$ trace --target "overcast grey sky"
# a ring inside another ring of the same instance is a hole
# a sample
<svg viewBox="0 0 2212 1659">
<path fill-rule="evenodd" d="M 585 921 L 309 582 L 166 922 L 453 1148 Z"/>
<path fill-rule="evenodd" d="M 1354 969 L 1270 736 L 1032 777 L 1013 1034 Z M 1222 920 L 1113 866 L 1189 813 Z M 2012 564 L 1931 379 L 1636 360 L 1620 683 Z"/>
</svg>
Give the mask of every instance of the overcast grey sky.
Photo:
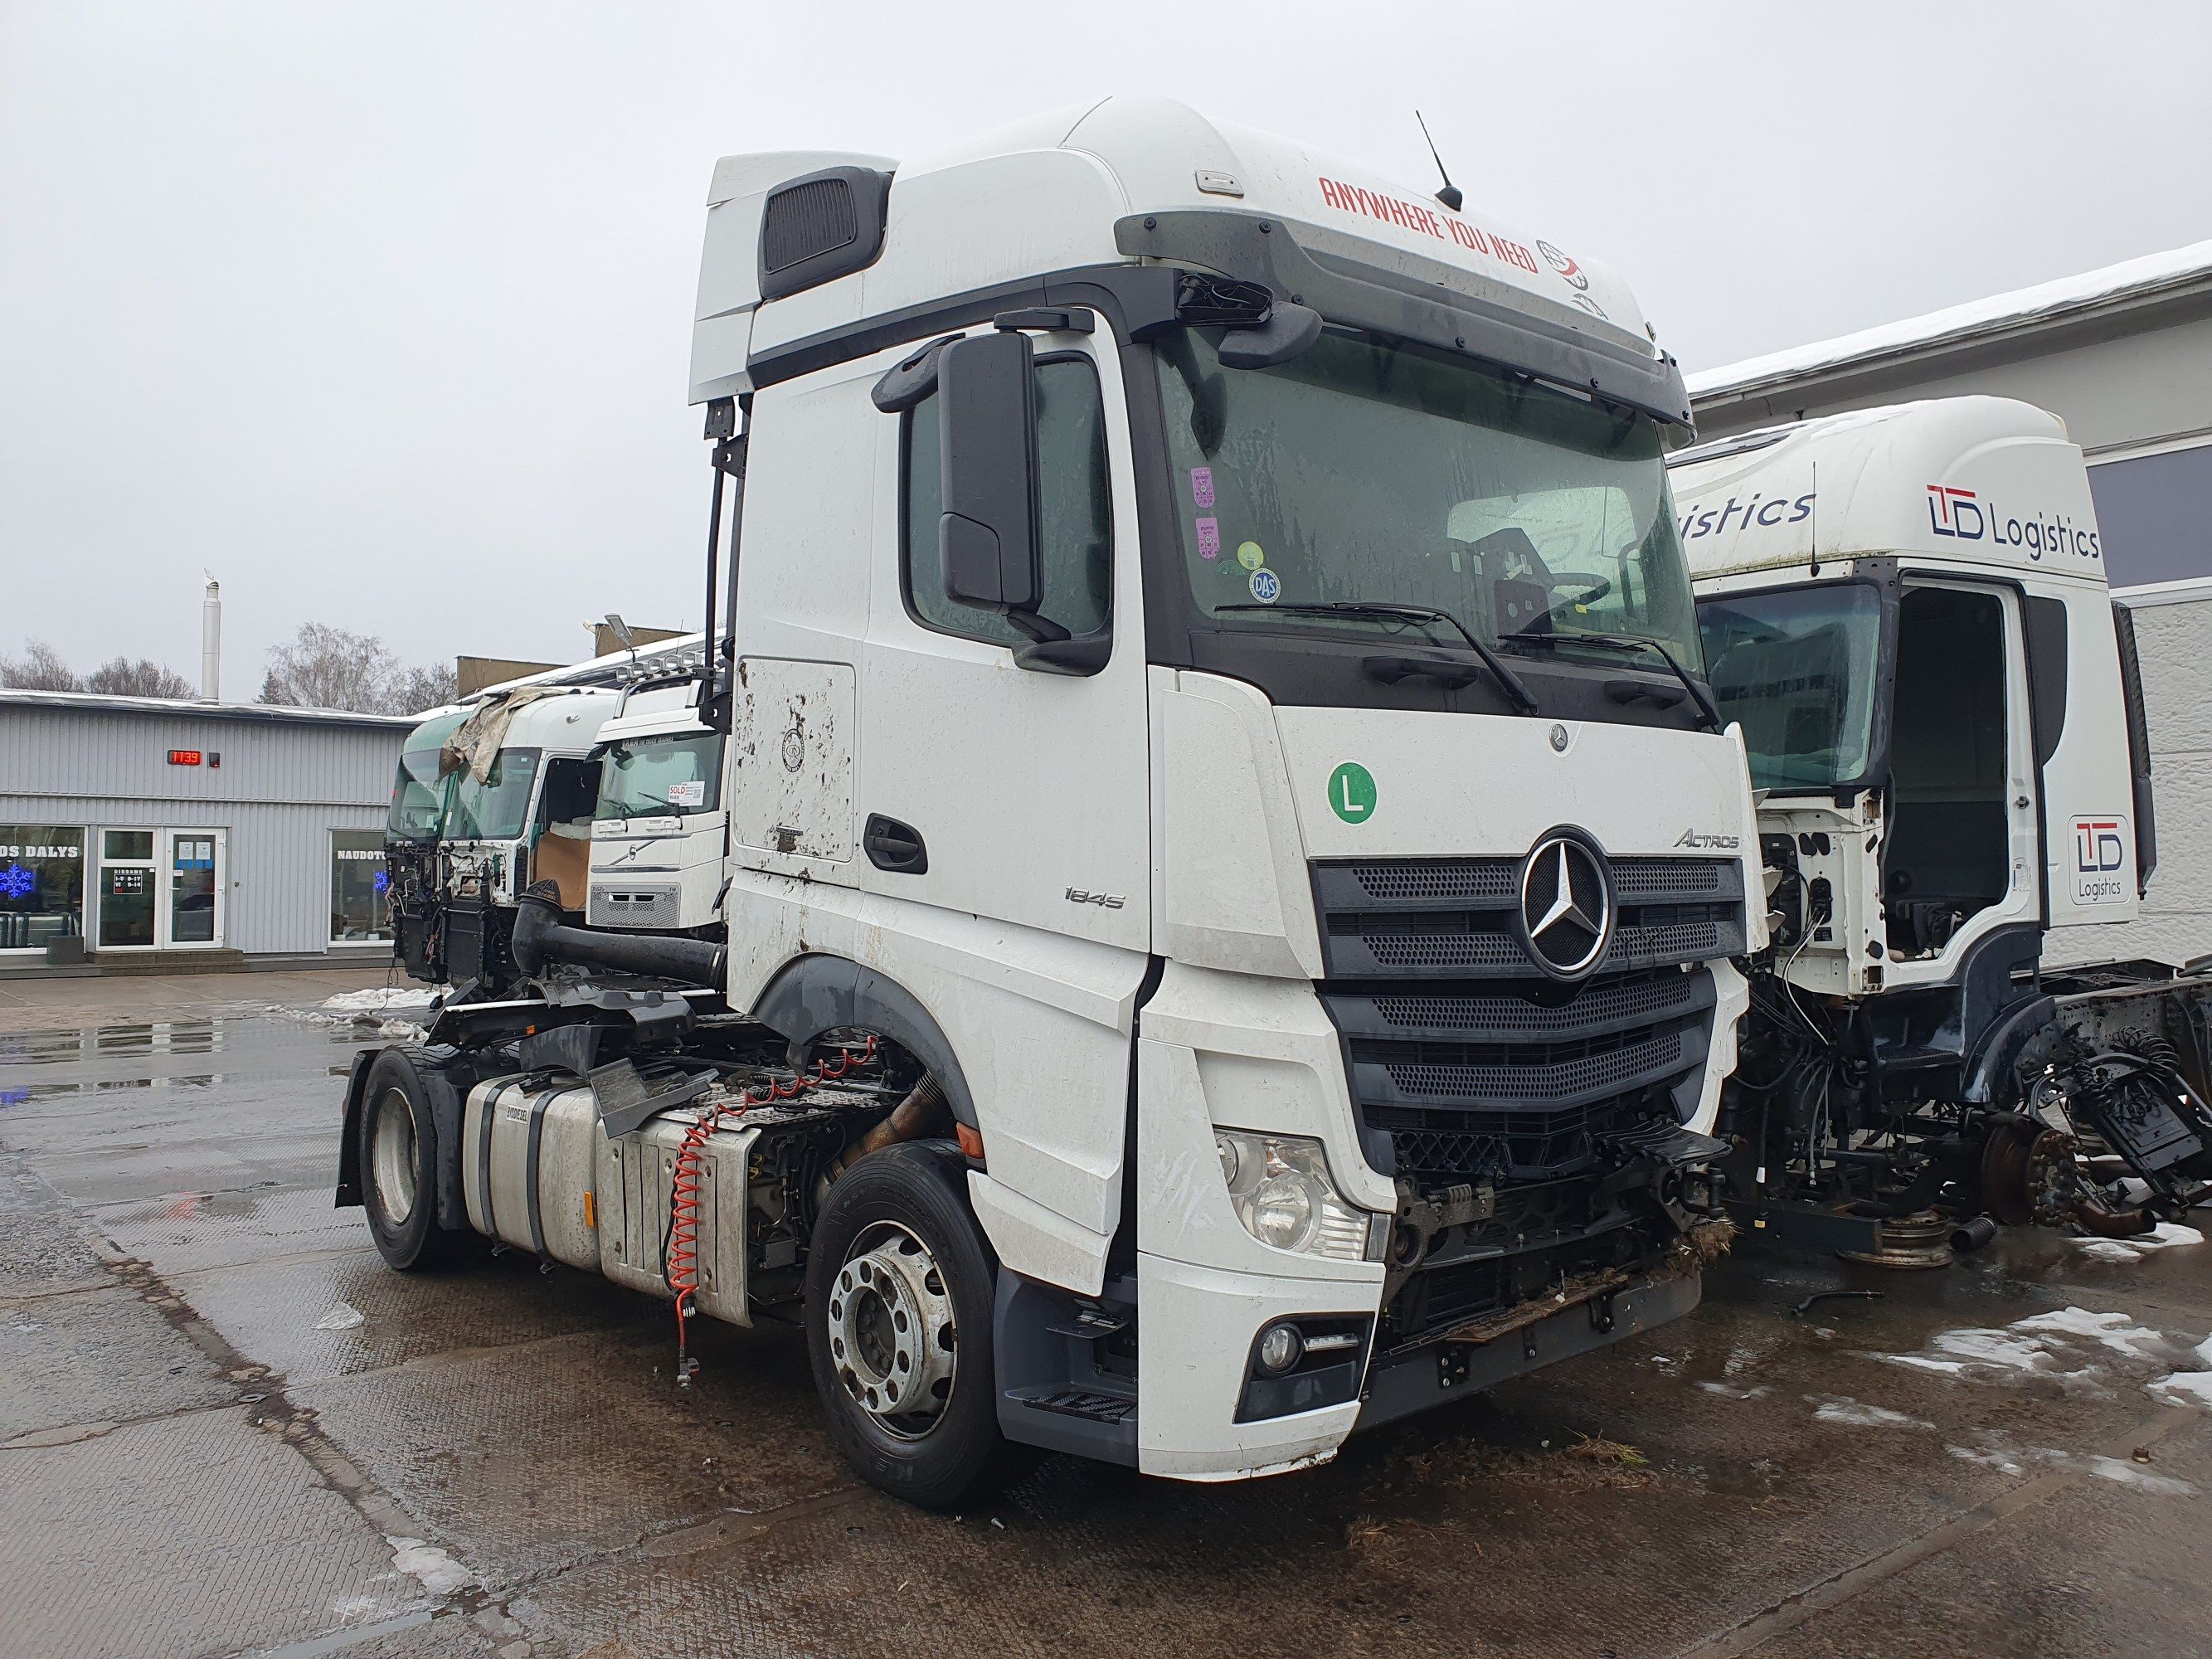
<svg viewBox="0 0 2212 1659">
<path fill-rule="evenodd" d="M 45 636 L 83 667 L 118 652 L 163 659 L 196 678 L 202 567 L 225 584 L 227 694 L 258 690 L 266 648 L 308 619 L 378 633 L 410 659 L 471 653 L 571 659 L 590 616 L 696 627 L 708 473 L 684 373 L 706 183 L 718 154 L 806 145 L 915 155 L 1008 118 L 1119 90 L 1177 94 L 1219 116 L 1292 134 L 1416 185 L 1431 176 L 1410 109 L 1422 107 L 1470 204 L 1618 266 L 1686 366 L 1704 368 L 2212 235 L 2212 7 L 2206 4 L 1544 3 L 1005 6 L 480 3 L 0 3 L 0 653 Z"/>
</svg>

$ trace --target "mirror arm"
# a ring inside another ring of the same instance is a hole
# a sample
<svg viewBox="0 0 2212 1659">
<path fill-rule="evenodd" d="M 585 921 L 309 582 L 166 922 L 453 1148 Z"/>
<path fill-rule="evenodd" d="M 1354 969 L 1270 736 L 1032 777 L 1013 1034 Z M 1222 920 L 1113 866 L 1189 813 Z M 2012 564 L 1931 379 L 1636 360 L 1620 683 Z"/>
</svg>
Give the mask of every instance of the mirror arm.
<svg viewBox="0 0 2212 1659">
<path fill-rule="evenodd" d="M 1112 638 L 1110 629 L 1082 637 L 1040 641 L 1016 648 L 1013 658 L 1018 666 L 1025 670 L 1079 677 L 1095 675 L 1105 667 L 1111 655 Z"/>
<path fill-rule="evenodd" d="M 1027 636 L 1033 644 L 1056 644 L 1069 640 L 1072 636 L 1066 629 L 1032 611 L 1010 609 L 1002 613 L 1006 622 Z"/>
</svg>

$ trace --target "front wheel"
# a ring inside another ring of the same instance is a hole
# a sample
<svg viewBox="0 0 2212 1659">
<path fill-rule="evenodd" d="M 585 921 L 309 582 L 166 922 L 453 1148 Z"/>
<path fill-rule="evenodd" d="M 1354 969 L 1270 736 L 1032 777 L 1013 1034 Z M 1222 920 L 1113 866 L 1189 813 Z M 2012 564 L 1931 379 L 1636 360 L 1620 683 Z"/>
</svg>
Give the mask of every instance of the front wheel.
<svg viewBox="0 0 2212 1659">
<path fill-rule="evenodd" d="M 891 1146 L 861 1159 L 835 1183 L 814 1228 L 805 1282 L 805 1323 L 814 1379 L 840 1451 L 872 1486 L 924 1508 L 944 1508 L 986 1494 L 1020 1471 L 1027 1457 L 999 1432 L 992 1322 L 997 1264 L 965 1200 L 961 1159 L 949 1145 L 922 1142 Z"/>
<path fill-rule="evenodd" d="M 452 1240 L 436 1222 L 437 1134 L 428 1092 L 416 1065 L 402 1051 L 388 1050 L 375 1060 L 368 1074 L 358 1127 L 362 1195 L 376 1247 L 389 1267 L 402 1272 L 430 1268 L 445 1260 Z"/>
</svg>

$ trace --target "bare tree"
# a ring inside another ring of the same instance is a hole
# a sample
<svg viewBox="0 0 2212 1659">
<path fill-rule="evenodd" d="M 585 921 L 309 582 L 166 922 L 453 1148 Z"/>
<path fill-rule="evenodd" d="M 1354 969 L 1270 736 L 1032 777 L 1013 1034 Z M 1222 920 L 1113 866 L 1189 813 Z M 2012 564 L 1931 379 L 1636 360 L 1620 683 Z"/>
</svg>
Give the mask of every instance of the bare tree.
<svg viewBox="0 0 2212 1659">
<path fill-rule="evenodd" d="M 79 691 L 86 689 L 85 684 L 53 647 L 43 641 L 27 641 L 23 656 L 19 659 L 0 658 L 0 684 L 19 689 L 56 691 Z"/>
<path fill-rule="evenodd" d="M 377 713 L 388 711 L 392 681 L 398 671 L 398 660 L 380 639 L 312 622 L 301 625 L 292 641 L 272 648 L 259 700 L 265 703 Z"/>
<path fill-rule="evenodd" d="M 388 697 L 391 713 L 416 714 L 453 702 L 459 695 L 456 672 L 449 663 L 404 669 L 393 678 Z"/>
<path fill-rule="evenodd" d="M 259 701 L 263 702 L 383 714 L 413 714 L 453 701 L 459 691 L 454 671 L 447 665 L 404 666 L 380 639 L 319 623 L 304 623 L 289 643 L 273 648 Z"/>
<path fill-rule="evenodd" d="M 118 655 L 95 670 L 85 682 L 84 690 L 111 695 L 183 700 L 198 697 L 199 689 L 176 671 L 143 658 L 134 661 Z"/>
</svg>

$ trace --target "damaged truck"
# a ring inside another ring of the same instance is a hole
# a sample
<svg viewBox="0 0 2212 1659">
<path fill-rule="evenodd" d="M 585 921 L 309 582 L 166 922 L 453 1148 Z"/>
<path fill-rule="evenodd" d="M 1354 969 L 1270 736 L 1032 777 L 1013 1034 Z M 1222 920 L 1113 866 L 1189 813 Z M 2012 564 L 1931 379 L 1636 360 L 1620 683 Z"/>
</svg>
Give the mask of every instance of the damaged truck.
<svg viewBox="0 0 2212 1659">
<path fill-rule="evenodd" d="M 639 688 L 599 727 L 586 908 L 513 851 L 481 890 L 514 914 L 503 968 L 440 1009 L 422 1044 L 362 1054 L 349 1082 L 338 1202 L 362 1205 L 386 1261 L 416 1269 L 473 1233 L 671 1301 L 683 1378 L 697 1364 L 696 1318 L 800 1327 L 835 1441 L 868 1480 L 920 1504 L 956 1504 L 1045 1448 L 1200 1481 L 1261 1475 L 1327 1460 L 1351 1434 L 1684 1315 L 1731 1228 L 1712 1192 L 1713 1128 L 1765 915 L 1746 760 L 1699 680 L 1698 623 L 1662 459 L 1689 431 L 1684 384 L 1619 280 L 1553 245 L 1293 144 L 1154 100 L 1107 100 L 912 163 L 820 151 L 732 156 L 714 170 L 690 377 L 714 458 L 703 660 L 682 683 Z"/>
<path fill-rule="evenodd" d="M 2133 918 L 2156 860 L 2148 743 L 2131 619 L 2109 596 L 2086 467 L 2057 417 L 2016 401 L 1974 396 L 1874 409 L 1741 434 L 1676 454 L 1670 464 L 1680 527 L 1694 574 L 1712 697 L 1745 735 L 1754 786 L 1771 945 L 1751 963 L 1752 1015 L 1720 1118 L 1734 1213 L 1749 1227 L 1892 1267 L 1939 1267 L 2008 1223 L 2137 1234 L 2212 1194 L 2212 963 L 2095 962 L 2069 938 Z"/>
</svg>

